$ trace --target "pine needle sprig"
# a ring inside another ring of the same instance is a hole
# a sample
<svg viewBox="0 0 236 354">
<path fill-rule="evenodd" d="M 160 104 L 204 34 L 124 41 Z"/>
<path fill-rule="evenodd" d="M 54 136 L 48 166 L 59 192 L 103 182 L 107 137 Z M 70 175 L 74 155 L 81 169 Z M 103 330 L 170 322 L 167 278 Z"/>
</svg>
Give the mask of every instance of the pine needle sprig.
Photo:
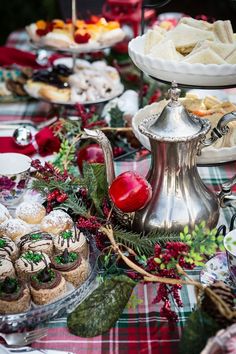
<svg viewBox="0 0 236 354">
<path fill-rule="evenodd" d="M 71 180 L 69 179 L 65 181 L 61 181 L 54 179 L 56 180 L 50 179 L 52 180 L 36 179 L 38 180 L 34 180 L 32 184 L 32 189 L 39 192 L 45 196 L 46 195 L 50 192 L 56 189 L 66 192 L 71 190 Z M 76 188 L 78 187 L 77 185 Z"/>
<path fill-rule="evenodd" d="M 89 212 L 86 206 L 83 202 L 82 200 L 77 200 L 79 199 L 75 196 L 77 195 L 70 195 L 68 199 L 64 202 L 60 204 L 59 209 L 63 208 L 72 210 L 72 213 L 75 215 L 84 216 L 82 217 L 89 218 L 90 216 Z"/>
<path fill-rule="evenodd" d="M 152 232 L 147 235 L 135 233 L 136 232 L 127 231 L 117 227 L 114 227 L 114 235 L 117 242 L 121 243 L 137 252 L 140 255 L 144 255 L 149 256 L 153 254 L 154 250 L 154 246 L 157 244 L 164 244 L 169 241 L 179 241 L 179 237 L 178 234 L 163 232 Z"/>
</svg>

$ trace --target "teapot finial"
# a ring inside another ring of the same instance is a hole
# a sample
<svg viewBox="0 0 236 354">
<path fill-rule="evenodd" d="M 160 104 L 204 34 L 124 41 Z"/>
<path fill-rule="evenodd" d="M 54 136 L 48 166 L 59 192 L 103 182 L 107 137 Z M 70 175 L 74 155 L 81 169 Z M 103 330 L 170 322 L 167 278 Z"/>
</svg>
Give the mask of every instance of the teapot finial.
<svg viewBox="0 0 236 354">
<path fill-rule="evenodd" d="M 172 81 L 171 87 L 168 91 L 169 96 L 171 100 L 172 105 L 173 103 L 177 103 L 180 95 L 181 91 L 178 87 L 177 83 L 174 81 Z"/>
</svg>

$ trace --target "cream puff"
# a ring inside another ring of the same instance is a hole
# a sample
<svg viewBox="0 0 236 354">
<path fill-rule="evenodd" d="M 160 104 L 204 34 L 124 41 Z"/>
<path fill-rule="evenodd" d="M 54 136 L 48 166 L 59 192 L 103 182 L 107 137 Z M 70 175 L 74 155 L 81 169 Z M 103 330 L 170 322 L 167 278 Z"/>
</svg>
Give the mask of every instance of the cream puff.
<svg viewBox="0 0 236 354">
<path fill-rule="evenodd" d="M 21 237 L 17 244 L 21 253 L 24 252 L 28 251 L 39 252 L 43 252 L 49 255 L 53 254 L 53 236 L 50 234 L 45 232 L 37 231 L 36 232 L 32 232 Z M 1 238 L 0 241 L 1 243 Z"/>
<path fill-rule="evenodd" d="M 37 273 L 41 270 L 43 269 L 50 264 L 50 260 L 48 255 L 42 252 L 36 252 L 29 251 L 25 252 L 17 259 L 15 263 L 15 267 L 18 277 L 22 280 L 28 281 L 32 275 L 36 274 Z"/>
<path fill-rule="evenodd" d="M 30 306 L 31 297 L 30 296 L 30 292 L 27 286 L 17 279 L 12 277 L 8 277 L 0 281 L 0 313 L 3 314 L 20 313 L 28 310 Z"/>
<path fill-rule="evenodd" d="M 49 214 L 45 216 L 41 222 L 40 228 L 42 231 L 50 233 L 54 235 L 58 235 L 59 233 L 68 229 L 72 228 L 73 224 L 73 220 L 71 218 L 65 211 L 61 210 L 54 210 L 49 213 Z"/>
<path fill-rule="evenodd" d="M 66 292 L 66 281 L 59 272 L 53 269 L 47 267 L 42 270 L 36 274 L 31 277 L 30 282 L 30 290 L 32 297 L 33 302 L 38 305 L 43 305 L 51 302 Z"/>
<path fill-rule="evenodd" d="M 1 224 L 0 225 L 0 236 L 4 236 L 9 237 L 14 241 L 24 235 L 30 232 L 31 230 L 30 226 L 24 221 L 19 219 L 15 219 L 11 218 L 13 219 L 9 219 Z"/>
<path fill-rule="evenodd" d="M 46 214 L 46 210 L 44 207 L 44 206 L 37 202 L 23 202 L 16 208 L 16 212 L 15 213 L 16 217 L 24 221 L 29 224 L 36 224 L 40 223 L 43 218 Z"/>
</svg>

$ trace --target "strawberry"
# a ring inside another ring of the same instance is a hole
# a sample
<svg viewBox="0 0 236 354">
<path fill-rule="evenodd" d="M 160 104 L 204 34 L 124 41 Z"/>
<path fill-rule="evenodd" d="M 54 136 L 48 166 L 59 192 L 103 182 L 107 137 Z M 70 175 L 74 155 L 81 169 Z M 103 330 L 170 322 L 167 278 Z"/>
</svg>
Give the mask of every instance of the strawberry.
<svg viewBox="0 0 236 354">
<path fill-rule="evenodd" d="M 90 37 L 91 37 L 89 33 L 86 32 L 85 34 L 75 34 L 74 38 L 75 42 L 80 44 L 83 43 L 87 43 L 89 41 Z"/>
</svg>

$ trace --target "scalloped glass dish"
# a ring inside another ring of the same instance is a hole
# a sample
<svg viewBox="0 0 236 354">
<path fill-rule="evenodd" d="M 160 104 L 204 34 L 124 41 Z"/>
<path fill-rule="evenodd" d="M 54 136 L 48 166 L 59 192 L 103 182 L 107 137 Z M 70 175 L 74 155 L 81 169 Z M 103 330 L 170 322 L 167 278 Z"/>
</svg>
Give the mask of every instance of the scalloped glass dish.
<svg viewBox="0 0 236 354">
<path fill-rule="evenodd" d="M 99 252 L 96 247 L 94 241 L 90 241 L 90 252 L 89 261 L 91 269 L 90 275 L 86 281 L 82 285 L 58 300 L 49 304 L 37 307 L 26 312 L 14 314 L 4 315 L 0 315 L 0 332 L 13 332 L 27 328 L 29 329 L 38 325 L 53 318 L 70 312 L 80 303 L 81 303 L 94 287 L 94 280 L 97 274 L 97 259 Z"/>
<path fill-rule="evenodd" d="M 229 147 L 215 148 L 211 146 L 203 149 L 201 155 L 197 157 L 197 164 L 214 164 L 223 163 L 236 160 L 236 146 Z M 150 145 L 149 139 L 145 135 L 140 132 L 138 127 L 143 120 L 155 114 L 159 114 L 165 106 L 165 100 L 158 102 L 146 106 L 138 111 L 134 116 L 132 120 L 132 128 L 134 133 L 136 137 L 140 142 L 146 149 L 151 150 Z"/>
<path fill-rule="evenodd" d="M 193 64 L 175 61 L 176 60 L 166 60 L 154 58 L 144 54 L 144 49 L 145 35 L 139 36 L 133 39 L 129 42 L 129 54 L 135 65 L 145 73 L 155 78 L 165 81 L 171 82 L 174 80 L 178 83 L 184 85 L 194 85 L 203 87 L 205 86 L 210 87 L 225 86 L 236 85 L 236 64 L 223 64 L 219 65 L 215 64 Z"/>
</svg>

